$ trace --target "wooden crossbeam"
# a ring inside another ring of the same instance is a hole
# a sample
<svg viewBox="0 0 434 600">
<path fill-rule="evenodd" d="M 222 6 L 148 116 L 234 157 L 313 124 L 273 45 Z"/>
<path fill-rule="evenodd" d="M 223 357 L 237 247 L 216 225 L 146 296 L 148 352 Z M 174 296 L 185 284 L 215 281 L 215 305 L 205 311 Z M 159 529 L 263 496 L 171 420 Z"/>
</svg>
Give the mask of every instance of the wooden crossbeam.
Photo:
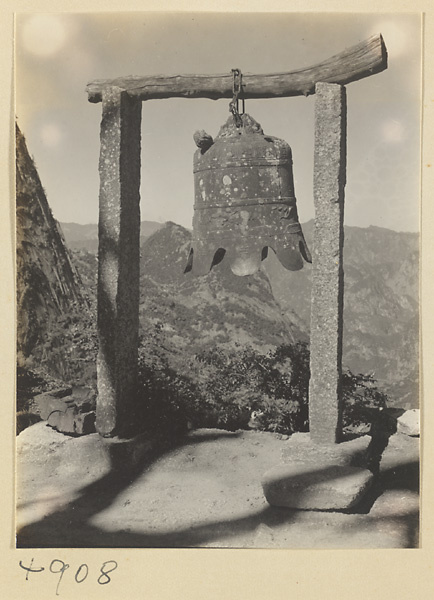
<svg viewBox="0 0 434 600">
<path fill-rule="evenodd" d="M 262 75 L 242 74 L 242 99 L 285 97 L 314 94 L 316 82 L 335 83 L 344 85 L 387 69 L 387 51 L 381 34 L 376 34 L 364 41 L 328 59 L 310 67 L 289 72 Z M 182 75 L 130 76 L 107 80 L 97 80 L 89 83 L 86 89 L 89 101 L 95 103 L 102 102 L 102 91 L 113 86 L 139 100 L 160 99 L 177 97 L 184 98 L 207 98 L 212 99 L 231 98 L 233 93 L 233 74 L 215 75 Z"/>
</svg>

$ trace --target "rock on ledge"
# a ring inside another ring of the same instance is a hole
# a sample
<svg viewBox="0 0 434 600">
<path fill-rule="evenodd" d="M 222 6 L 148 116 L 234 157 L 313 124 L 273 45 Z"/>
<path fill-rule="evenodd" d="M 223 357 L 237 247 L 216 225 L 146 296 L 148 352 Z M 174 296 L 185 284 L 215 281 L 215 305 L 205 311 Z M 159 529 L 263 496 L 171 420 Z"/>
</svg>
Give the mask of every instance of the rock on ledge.
<svg viewBox="0 0 434 600">
<path fill-rule="evenodd" d="M 280 465 L 270 470 L 263 476 L 262 483 L 264 493 L 267 500 L 271 505 L 296 509 L 317 510 L 347 510 L 359 503 L 369 489 L 373 480 L 373 475 L 368 469 L 346 465 L 334 465 L 328 462 L 307 465 L 300 462 L 289 464 Z"/>
</svg>

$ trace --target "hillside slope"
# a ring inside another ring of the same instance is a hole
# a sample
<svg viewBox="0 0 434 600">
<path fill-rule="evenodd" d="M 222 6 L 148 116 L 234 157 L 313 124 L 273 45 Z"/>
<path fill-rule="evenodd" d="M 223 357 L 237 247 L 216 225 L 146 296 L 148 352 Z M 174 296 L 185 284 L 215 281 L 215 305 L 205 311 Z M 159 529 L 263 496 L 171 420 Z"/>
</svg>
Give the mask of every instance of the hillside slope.
<svg viewBox="0 0 434 600">
<path fill-rule="evenodd" d="M 372 373 L 382 386 L 399 405 L 418 406 L 418 373 L 419 357 L 418 353 L 419 293 L 419 269 L 418 234 L 398 232 L 376 227 L 363 228 L 346 227 L 344 249 L 344 334 L 343 363 L 354 372 Z M 272 254 L 265 262 L 264 266 L 271 283 L 274 295 L 284 310 L 296 312 L 302 322 L 304 331 L 308 334 L 310 327 L 310 304 L 312 267 L 308 264 L 301 272 L 289 272 L 282 268 Z M 313 221 L 302 226 L 308 243 L 313 248 Z"/>
<path fill-rule="evenodd" d="M 22 366 L 47 360 L 45 342 L 61 327 L 64 320 L 79 314 L 84 310 L 86 305 L 82 291 L 81 281 L 68 252 L 60 229 L 50 210 L 47 199 L 34 163 L 28 152 L 25 139 L 17 125 L 16 130 L 16 204 L 17 226 L 16 251 L 17 269 L 17 347 L 18 365 Z M 66 356 L 66 348 L 59 348 L 60 353 Z"/>
<path fill-rule="evenodd" d="M 186 352 L 191 355 L 216 346 L 227 349 L 248 345 L 263 353 L 281 344 L 289 343 L 307 337 L 298 326 L 296 317 L 292 318 L 288 311 L 284 312 L 274 298 L 267 278 L 262 272 L 246 277 L 236 277 L 224 260 L 207 276 L 197 278 L 184 272 L 190 246 L 191 233 L 182 227 L 170 222 L 144 242 L 141 248 L 141 286 L 140 325 L 144 343 L 158 331 L 160 342 L 176 362 L 176 356 Z"/>
<path fill-rule="evenodd" d="M 186 355 L 193 356 L 203 350 L 218 346 L 227 349 L 248 345 L 264 353 L 280 344 L 309 340 L 312 266 L 306 264 L 300 272 L 289 272 L 282 267 L 272 252 L 263 264 L 262 272 L 246 278 L 234 276 L 224 260 L 202 279 L 184 273 L 192 233 L 178 225 L 168 223 L 142 243 L 140 326 L 142 346 L 157 356 L 169 357 L 172 365 L 179 368 Z M 418 292 L 418 234 L 396 232 L 376 227 L 365 228 L 346 227 L 344 253 L 344 340 L 343 365 L 355 373 L 372 373 L 381 388 L 389 394 L 390 404 L 409 408 L 418 406 L 418 327 L 419 315 Z M 82 251 L 75 254 L 80 268 L 96 259 Z M 313 248 L 313 221 L 302 226 L 308 243 Z"/>
</svg>

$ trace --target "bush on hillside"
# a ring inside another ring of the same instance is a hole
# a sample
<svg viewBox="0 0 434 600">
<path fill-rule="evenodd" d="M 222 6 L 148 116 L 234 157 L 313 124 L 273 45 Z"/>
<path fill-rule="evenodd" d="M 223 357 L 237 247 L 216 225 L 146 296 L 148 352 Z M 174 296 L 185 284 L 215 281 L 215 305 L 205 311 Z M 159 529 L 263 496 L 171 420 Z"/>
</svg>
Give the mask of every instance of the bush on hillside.
<svg viewBox="0 0 434 600">
<path fill-rule="evenodd" d="M 357 431 L 361 430 L 371 423 L 373 412 L 386 407 L 387 395 L 378 389 L 375 379 L 371 375 L 359 374 L 355 375 L 349 370 L 345 370 L 342 375 L 343 413 L 343 427 L 349 431 Z"/>
<path fill-rule="evenodd" d="M 187 359 L 182 374 L 169 366 L 166 357 L 150 354 L 143 345 L 140 350 L 139 371 L 140 392 L 147 421 L 153 424 L 181 430 L 190 425 L 195 428 L 214 427 L 230 430 L 248 428 L 252 412 L 256 413 L 255 428 L 286 434 L 308 430 L 309 351 L 306 343 L 298 343 L 293 345 L 282 345 L 265 355 L 249 347 L 239 347 L 233 350 L 218 347 L 201 352 L 192 359 Z M 345 371 L 342 378 L 343 407 L 343 427 L 354 431 L 371 420 L 370 410 L 385 407 L 386 396 L 376 386 L 372 376 Z"/>
</svg>

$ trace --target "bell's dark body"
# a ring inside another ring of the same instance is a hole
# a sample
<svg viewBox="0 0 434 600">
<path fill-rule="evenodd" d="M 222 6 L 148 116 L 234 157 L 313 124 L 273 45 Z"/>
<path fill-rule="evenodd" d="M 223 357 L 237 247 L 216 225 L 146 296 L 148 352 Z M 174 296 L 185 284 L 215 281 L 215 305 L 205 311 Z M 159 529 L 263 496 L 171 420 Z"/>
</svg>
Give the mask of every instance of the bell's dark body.
<svg viewBox="0 0 434 600">
<path fill-rule="evenodd" d="M 221 129 L 215 141 L 208 135 L 207 144 L 200 145 L 194 156 L 194 176 L 195 198 L 192 247 L 186 271 L 192 270 L 194 275 L 204 275 L 224 256 L 230 263 L 232 271 L 237 275 L 249 275 L 257 271 L 269 247 L 275 251 L 281 263 L 289 270 L 300 270 L 304 260 L 312 262 L 298 219 L 292 171 L 292 158 L 290 146 L 280 139 L 264 135 L 260 125 L 248 115 L 242 115 L 243 125 L 237 129 L 232 115 Z M 203 140 L 205 132 L 197 132 Z"/>
</svg>

